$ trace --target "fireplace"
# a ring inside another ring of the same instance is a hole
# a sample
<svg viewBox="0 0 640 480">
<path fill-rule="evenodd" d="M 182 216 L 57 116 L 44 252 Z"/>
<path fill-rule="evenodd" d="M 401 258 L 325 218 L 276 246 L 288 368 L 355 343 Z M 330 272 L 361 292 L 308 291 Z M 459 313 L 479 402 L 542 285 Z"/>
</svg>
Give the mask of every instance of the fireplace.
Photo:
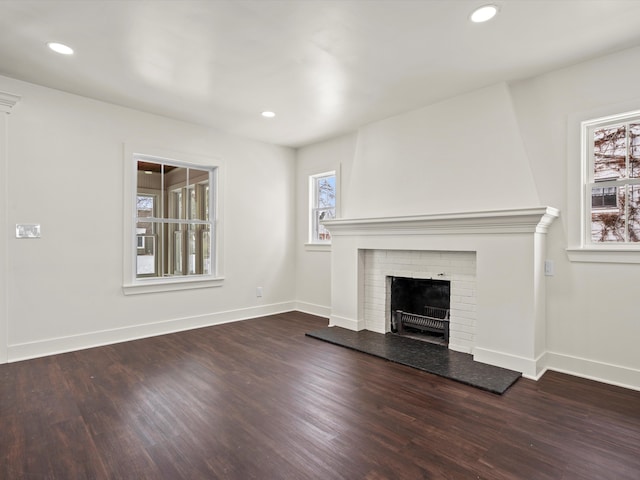
<svg viewBox="0 0 640 480">
<path fill-rule="evenodd" d="M 546 336 L 544 263 L 546 232 L 560 212 L 550 206 L 489 211 L 449 213 L 402 217 L 344 218 L 323 222 L 332 234 L 331 279 L 331 308 L 330 325 L 357 330 L 367 330 L 383 334 L 391 331 L 391 310 L 385 289 L 387 276 L 444 280 L 450 281 L 450 296 L 449 349 L 473 354 L 475 360 L 518 371 L 531 378 L 537 378 L 545 368 Z"/>
<path fill-rule="evenodd" d="M 364 329 L 382 333 L 397 331 L 397 325 L 391 311 L 400 309 L 409 313 L 438 318 L 438 313 L 434 313 L 433 309 L 448 309 L 447 344 L 449 348 L 460 352 L 471 353 L 475 340 L 476 318 L 476 253 L 471 251 L 396 250 L 378 249 L 360 249 L 359 253 L 362 271 L 362 290 L 361 294 Z M 415 299 L 406 303 L 402 296 L 397 300 L 392 301 L 392 282 L 397 289 L 409 288 L 407 295 Z M 416 325 L 409 325 L 410 329 L 406 333 L 416 333 Z M 422 329 L 421 335 L 438 333 Z M 431 316 L 424 310 L 427 306 L 432 307 Z M 429 320 L 414 318 L 412 323 Z M 425 294 L 428 298 L 420 299 Z"/>
<path fill-rule="evenodd" d="M 450 310 L 450 281 L 418 278 L 410 278 L 390 276 L 387 280 L 387 288 L 390 292 L 390 330 L 395 333 L 434 342 L 448 344 L 449 336 Z"/>
</svg>

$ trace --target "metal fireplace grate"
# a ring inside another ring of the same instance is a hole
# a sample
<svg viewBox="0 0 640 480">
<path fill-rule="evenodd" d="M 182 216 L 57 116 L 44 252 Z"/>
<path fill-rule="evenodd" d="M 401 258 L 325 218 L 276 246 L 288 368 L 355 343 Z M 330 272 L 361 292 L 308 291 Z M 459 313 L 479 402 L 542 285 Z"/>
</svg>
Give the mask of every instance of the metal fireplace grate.
<svg viewBox="0 0 640 480">
<path fill-rule="evenodd" d="M 449 309 L 435 307 L 429 306 L 425 306 L 425 311 L 423 315 L 405 312 L 398 310 L 395 313 L 396 326 L 399 334 L 404 333 L 404 328 L 409 327 L 417 329 L 421 331 L 426 331 L 436 333 L 440 333 L 444 335 L 444 340 L 448 342 L 449 338 Z"/>
</svg>

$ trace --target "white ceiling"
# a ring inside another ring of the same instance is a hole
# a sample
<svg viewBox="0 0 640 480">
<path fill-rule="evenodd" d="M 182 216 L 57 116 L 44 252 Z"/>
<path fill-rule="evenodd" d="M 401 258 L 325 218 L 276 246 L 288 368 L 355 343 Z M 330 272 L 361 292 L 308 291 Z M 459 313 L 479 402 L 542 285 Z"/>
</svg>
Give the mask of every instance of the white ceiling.
<svg viewBox="0 0 640 480">
<path fill-rule="evenodd" d="M 296 147 L 353 130 L 361 125 L 498 82 L 520 79 L 640 44 L 640 0 L 497 0 L 501 13 L 486 24 L 473 24 L 467 19 L 473 9 L 491 0 L 389 0 L 329 1 L 313 0 L 195 1 L 91 0 L 61 1 L 0 0 L 0 74 L 93 98 L 212 127 L 267 142 Z M 76 53 L 70 57 L 54 54 L 45 47 L 50 40 L 72 45 Z M 270 120 L 260 117 L 261 110 L 274 110 L 278 116 Z"/>
</svg>

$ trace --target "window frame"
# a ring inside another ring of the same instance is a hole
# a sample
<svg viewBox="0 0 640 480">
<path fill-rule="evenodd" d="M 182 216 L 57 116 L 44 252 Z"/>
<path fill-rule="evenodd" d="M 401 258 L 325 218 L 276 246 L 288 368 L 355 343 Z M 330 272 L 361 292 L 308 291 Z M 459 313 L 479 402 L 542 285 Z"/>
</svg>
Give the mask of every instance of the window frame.
<svg viewBox="0 0 640 480">
<path fill-rule="evenodd" d="M 223 229 L 222 215 L 223 185 L 223 162 L 218 158 L 210 157 L 139 146 L 125 145 L 124 162 L 124 206 L 123 290 L 124 295 L 140 294 L 215 287 L 222 286 L 224 279 L 224 270 L 222 250 Z M 136 203 L 138 194 L 137 187 L 137 165 L 140 160 L 166 164 L 179 167 L 203 170 L 212 169 L 213 173 L 209 175 L 209 210 L 211 229 L 211 273 L 162 277 L 138 277 L 136 269 L 137 239 L 137 216 Z"/>
<path fill-rule="evenodd" d="M 608 127 L 625 126 L 628 132 L 629 125 L 633 123 L 640 123 L 640 111 L 633 111 L 621 114 L 598 118 L 583 122 L 581 132 L 583 148 L 582 160 L 585 170 L 583 175 L 584 181 L 584 196 L 582 209 L 583 215 L 583 244 L 591 248 L 599 249 L 603 246 L 617 248 L 621 247 L 640 251 L 640 242 L 629 242 L 628 237 L 628 231 L 625 227 L 625 241 L 595 242 L 592 238 L 592 216 L 594 209 L 592 202 L 592 193 L 594 188 L 602 188 L 615 187 L 617 193 L 619 188 L 625 188 L 625 196 L 630 195 L 628 186 L 640 185 L 640 178 L 623 177 L 619 178 L 598 180 L 594 179 L 595 161 L 595 151 L 593 140 L 595 130 Z M 628 141 L 629 137 L 627 132 L 625 137 L 627 154 L 625 163 L 625 171 L 628 167 L 629 161 L 628 154 L 629 146 Z M 625 210 L 625 225 L 629 219 Z M 620 194 L 616 193 L 616 198 Z M 628 201 L 624 201 L 627 206 Z"/>
<path fill-rule="evenodd" d="M 585 111 L 569 114 L 567 129 L 567 153 L 568 157 L 567 168 L 568 194 L 566 215 L 568 240 L 566 251 L 570 262 L 640 264 L 640 242 L 617 243 L 613 242 L 591 242 L 591 193 L 588 187 L 592 177 L 593 166 L 589 130 L 599 127 L 627 122 L 640 121 L 640 100 L 629 101 Z M 598 182 L 600 186 L 606 186 L 606 182 Z"/>
<path fill-rule="evenodd" d="M 316 212 L 320 210 L 330 210 L 330 208 L 322 207 L 318 207 L 318 190 L 317 186 L 320 179 L 328 177 L 334 177 L 334 193 L 335 199 L 333 208 L 334 214 L 334 218 L 337 217 L 338 207 L 338 176 L 336 170 L 325 171 L 325 172 L 308 175 L 309 200 L 308 215 L 308 247 L 330 248 L 331 244 L 331 238 L 324 240 L 317 239 L 315 235 L 315 220 Z"/>
</svg>

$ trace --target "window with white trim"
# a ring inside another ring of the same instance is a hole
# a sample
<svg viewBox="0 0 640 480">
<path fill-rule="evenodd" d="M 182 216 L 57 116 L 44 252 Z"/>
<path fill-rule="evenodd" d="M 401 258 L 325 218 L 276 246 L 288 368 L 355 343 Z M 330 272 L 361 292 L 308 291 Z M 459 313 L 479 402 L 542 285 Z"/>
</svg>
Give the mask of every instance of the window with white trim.
<svg viewBox="0 0 640 480">
<path fill-rule="evenodd" d="M 135 238 L 131 240 L 135 243 L 135 279 L 172 278 L 213 275 L 215 268 L 213 251 L 214 247 L 215 224 L 212 188 L 215 184 L 216 168 L 173 162 L 154 157 L 137 155 L 133 157 L 136 164 Z"/>
<path fill-rule="evenodd" d="M 583 205 L 585 231 L 584 232 L 585 244 L 598 245 L 640 245 L 640 111 L 582 122 L 584 176 L 585 182 Z"/>
<path fill-rule="evenodd" d="M 309 176 L 310 208 L 309 243 L 316 244 L 329 244 L 331 240 L 331 236 L 329 232 L 322 224 L 322 220 L 328 220 L 336 218 L 336 175 L 334 171 Z"/>
<path fill-rule="evenodd" d="M 219 158 L 166 150 L 162 148 L 125 144 L 124 148 L 123 277 L 123 294 L 130 295 L 214 287 L 220 287 L 224 284 L 223 225 L 223 160 Z"/>
</svg>

